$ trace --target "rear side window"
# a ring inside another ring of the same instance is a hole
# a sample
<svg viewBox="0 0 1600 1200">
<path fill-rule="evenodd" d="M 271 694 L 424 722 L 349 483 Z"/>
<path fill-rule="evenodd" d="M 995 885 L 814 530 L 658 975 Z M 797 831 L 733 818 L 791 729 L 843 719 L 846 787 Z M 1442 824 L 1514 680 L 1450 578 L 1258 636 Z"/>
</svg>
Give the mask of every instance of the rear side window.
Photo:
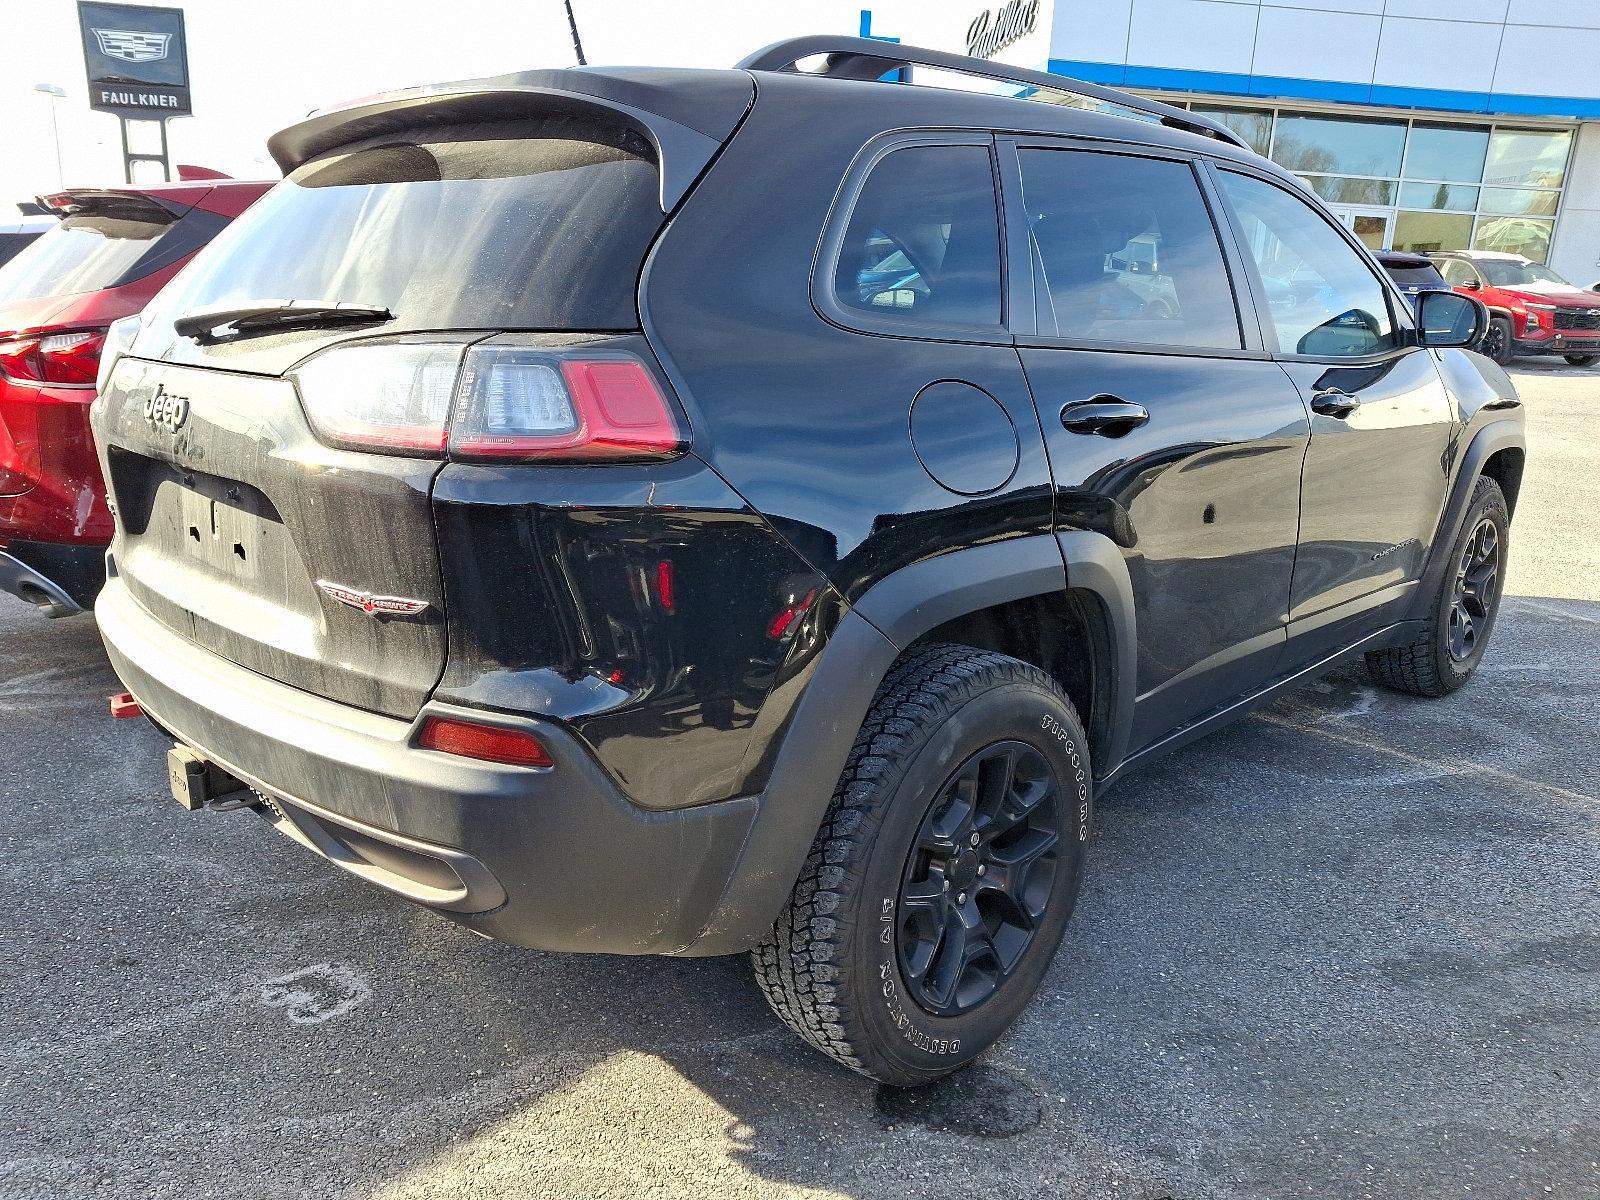
<svg viewBox="0 0 1600 1200">
<path fill-rule="evenodd" d="M 1312 206 L 1285 190 L 1255 178 L 1222 171 L 1223 186 L 1236 213 L 1245 242 L 1259 269 L 1268 308 L 1281 353 L 1314 357 L 1364 357 L 1396 348 L 1399 339 L 1383 286 L 1357 253 Z"/>
<path fill-rule="evenodd" d="M 1001 280 L 998 214 L 989 149 L 980 145 L 911 146 L 891 151 L 874 165 L 858 197 L 839 252 L 833 285 L 839 305 L 903 323 L 985 327 L 1001 325 Z"/>
<path fill-rule="evenodd" d="M 1024 201 L 1044 284 L 1039 297 L 1040 329 L 1057 335 L 1092 341 L 1223 349 L 1243 347 L 1238 315 L 1218 237 L 1191 167 L 1184 163 L 1101 153 L 1027 148 L 1020 153 Z"/>
<path fill-rule="evenodd" d="M 158 241 L 171 229 L 171 219 L 138 219 L 121 216 L 88 214 L 67 217 L 0 268 L 0 304 L 39 297 L 73 295 L 119 286 L 137 280 L 163 264 L 153 252 Z"/>
<path fill-rule="evenodd" d="M 301 165 L 235 223 L 164 292 L 146 319 L 152 324 L 171 321 L 187 312 L 281 298 L 366 304 L 389 308 L 395 318 L 384 331 L 471 329 L 604 330 L 637 328 L 636 288 L 644 256 L 663 222 L 654 150 L 636 133 L 587 121 L 556 119 L 432 128 L 409 136 L 391 135 L 341 148 Z"/>
</svg>

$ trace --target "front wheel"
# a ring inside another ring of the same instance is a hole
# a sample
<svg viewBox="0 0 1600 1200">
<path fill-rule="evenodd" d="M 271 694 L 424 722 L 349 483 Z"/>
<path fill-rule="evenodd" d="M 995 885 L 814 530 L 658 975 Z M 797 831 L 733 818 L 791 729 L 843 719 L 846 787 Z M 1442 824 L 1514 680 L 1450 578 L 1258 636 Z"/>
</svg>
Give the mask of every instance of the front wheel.
<svg viewBox="0 0 1600 1200">
<path fill-rule="evenodd" d="M 1510 519 L 1503 493 L 1495 481 L 1482 475 L 1476 481 L 1467 514 L 1450 552 L 1449 565 L 1432 600 L 1429 619 L 1418 637 L 1409 645 L 1370 652 L 1365 656 L 1371 675 L 1380 685 L 1430 698 L 1446 695 L 1463 686 L 1475 670 L 1486 649 L 1496 617 L 1504 583 Z"/>
<path fill-rule="evenodd" d="M 1586 354 L 1570 354 L 1564 356 L 1567 363 L 1573 366 L 1580 367 L 1586 367 L 1595 362 L 1600 355 Z"/>
<path fill-rule="evenodd" d="M 752 958 L 758 982 L 777 1015 L 811 1045 L 857 1071 L 893 1085 L 924 1084 L 965 1066 L 1005 1032 L 1036 992 L 1058 945 L 1079 891 L 1090 821 L 1091 781 L 1087 741 L 1074 708 L 1049 675 L 1014 658 L 961 645 L 932 645 L 906 655 L 880 687 L 788 905 Z"/>
<path fill-rule="evenodd" d="M 1513 327 L 1508 319 L 1496 316 L 1491 318 L 1488 330 L 1480 346 L 1480 352 L 1489 357 L 1502 366 L 1509 364 L 1515 356 Z"/>
</svg>

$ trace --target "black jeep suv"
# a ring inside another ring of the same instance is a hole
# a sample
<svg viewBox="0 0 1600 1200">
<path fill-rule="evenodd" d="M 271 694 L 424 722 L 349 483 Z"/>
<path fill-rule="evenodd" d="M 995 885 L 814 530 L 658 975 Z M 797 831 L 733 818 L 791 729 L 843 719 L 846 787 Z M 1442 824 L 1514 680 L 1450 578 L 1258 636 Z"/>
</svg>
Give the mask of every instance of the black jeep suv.
<svg viewBox="0 0 1600 1200">
<path fill-rule="evenodd" d="M 1518 399 L 1498 367 L 1454 348 L 1479 335 L 1479 306 L 1446 292 L 1409 305 L 1361 246 L 1293 179 L 1202 117 L 1092 85 L 884 43 L 810 37 L 768 48 L 732 71 L 637 69 L 540 71 L 395 94 L 311 117 L 270 142 L 288 178 L 220 237 L 110 346 L 94 420 L 119 525 L 97 614 L 114 666 L 147 716 L 173 737 L 172 787 L 188 806 L 252 810 L 337 866 L 497 939 L 546 950 L 712 955 L 749 950 L 770 1003 L 812 1045 L 879 1080 L 924 1082 L 969 1062 L 1017 1017 L 1044 975 L 1079 892 L 1096 789 L 1281 691 L 1362 653 L 1384 684 L 1438 697 L 1470 677 L 1492 631 L 1525 449 Z M 1002 77 L 1007 95 L 880 81 L 907 66 Z"/>
</svg>

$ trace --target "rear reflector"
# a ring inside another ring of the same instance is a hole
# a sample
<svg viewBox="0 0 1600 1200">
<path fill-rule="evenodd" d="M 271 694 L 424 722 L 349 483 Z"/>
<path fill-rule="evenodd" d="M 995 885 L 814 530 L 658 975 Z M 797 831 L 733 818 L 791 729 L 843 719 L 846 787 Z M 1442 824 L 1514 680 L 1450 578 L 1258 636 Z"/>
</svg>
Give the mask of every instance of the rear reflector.
<svg viewBox="0 0 1600 1200">
<path fill-rule="evenodd" d="M 425 720 L 417 744 L 424 749 L 487 761 L 531 767 L 551 767 L 553 762 L 543 745 L 531 734 L 524 731 L 440 717 L 430 717 Z"/>
<path fill-rule="evenodd" d="M 109 697 L 110 714 L 113 718 L 122 719 L 135 718 L 143 716 L 142 708 L 130 693 L 124 692 Z"/>
</svg>

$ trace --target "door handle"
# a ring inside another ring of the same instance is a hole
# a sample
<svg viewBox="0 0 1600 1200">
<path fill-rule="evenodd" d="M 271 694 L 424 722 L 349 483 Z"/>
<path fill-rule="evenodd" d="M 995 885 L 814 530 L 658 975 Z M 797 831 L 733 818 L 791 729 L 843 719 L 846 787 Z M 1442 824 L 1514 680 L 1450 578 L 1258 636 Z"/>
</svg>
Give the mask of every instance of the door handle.
<svg viewBox="0 0 1600 1200">
<path fill-rule="evenodd" d="M 1359 398 L 1339 388 L 1328 388 L 1313 394 L 1310 406 L 1315 413 L 1332 417 L 1343 418 L 1347 417 L 1360 407 L 1361 402 Z"/>
<path fill-rule="evenodd" d="M 1060 417 L 1062 424 L 1068 431 L 1083 434 L 1096 434 L 1108 437 L 1119 437 L 1149 421 L 1150 414 L 1144 406 L 1109 396 L 1099 396 L 1089 400 L 1067 404 L 1061 410 Z"/>
</svg>

